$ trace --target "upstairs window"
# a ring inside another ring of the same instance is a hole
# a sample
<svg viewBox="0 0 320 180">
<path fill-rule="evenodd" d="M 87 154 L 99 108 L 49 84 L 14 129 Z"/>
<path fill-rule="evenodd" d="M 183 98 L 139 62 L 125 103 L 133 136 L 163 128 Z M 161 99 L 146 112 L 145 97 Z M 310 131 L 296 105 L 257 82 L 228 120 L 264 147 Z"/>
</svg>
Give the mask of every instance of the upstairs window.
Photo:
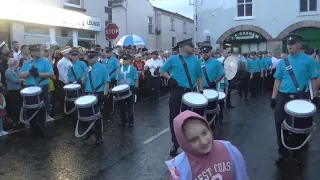
<svg viewBox="0 0 320 180">
<path fill-rule="evenodd" d="M 300 12 L 306 12 L 313 11 L 317 11 L 317 0 L 300 0 Z"/>
<path fill-rule="evenodd" d="M 171 20 L 171 31 L 175 31 L 175 21 L 172 17 Z"/>
<path fill-rule="evenodd" d="M 187 23 L 185 22 L 183 22 L 183 33 L 186 34 L 187 34 Z"/>
<path fill-rule="evenodd" d="M 148 17 L 148 32 L 149 34 L 153 34 L 154 33 L 153 30 L 153 17 Z"/>
<path fill-rule="evenodd" d="M 82 6 L 82 0 L 65 0 L 65 3 L 63 3 L 67 6 L 79 8 L 83 7 Z"/>
<path fill-rule="evenodd" d="M 237 16 L 239 17 L 252 16 L 252 0 L 237 0 Z"/>
</svg>

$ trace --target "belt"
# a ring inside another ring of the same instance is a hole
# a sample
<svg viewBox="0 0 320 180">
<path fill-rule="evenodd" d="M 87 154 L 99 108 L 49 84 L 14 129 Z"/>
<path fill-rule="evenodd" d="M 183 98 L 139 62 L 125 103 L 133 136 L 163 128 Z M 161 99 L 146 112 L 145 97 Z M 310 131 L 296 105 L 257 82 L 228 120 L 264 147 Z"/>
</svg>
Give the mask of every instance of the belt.
<svg viewBox="0 0 320 180">
<path fill-rule="evenodd" d="M 288 97 L 292 99 L 301 99 L 299 98 L 297 93 L 284 93 L 279 91 L 279 95 L 285 96 Z M 309 92 L 304 92 L 305 95 L 308 96 Z"/>
</svg>

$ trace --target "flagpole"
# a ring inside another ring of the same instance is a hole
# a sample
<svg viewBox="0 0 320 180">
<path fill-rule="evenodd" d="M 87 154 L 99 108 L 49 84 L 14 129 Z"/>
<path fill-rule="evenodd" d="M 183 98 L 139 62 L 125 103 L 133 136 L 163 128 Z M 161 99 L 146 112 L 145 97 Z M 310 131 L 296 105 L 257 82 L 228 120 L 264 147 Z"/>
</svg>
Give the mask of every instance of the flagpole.
<svg viewBox="0 0 320 180">
<path fill-rule="evenodd" d="M 197 47 L 197 39 L 198 23 L 197 8 L 197 0 L 193 0 L 193 4 L 194 8 L 193 6 L 194 22 L 194 46 Z"/>
</svg>

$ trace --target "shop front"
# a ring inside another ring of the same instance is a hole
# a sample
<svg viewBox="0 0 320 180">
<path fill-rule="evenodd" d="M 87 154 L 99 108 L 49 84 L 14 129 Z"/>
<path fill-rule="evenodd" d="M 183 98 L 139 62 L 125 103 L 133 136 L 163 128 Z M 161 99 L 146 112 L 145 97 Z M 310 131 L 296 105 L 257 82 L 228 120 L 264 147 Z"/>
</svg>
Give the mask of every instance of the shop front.
<svg viewBox="0 0 320 180">
<path fill-rule="evenodd" d="M 101 18 L 93 17 L 80 13 L 56 7 L 33 3 L 29 1 L 12 0 L 5 4 L 4 5 L 3 9 L 0 13 L 0 23 L 3 21 L 8 21 L 10 31 L 9 33 L 12 41 L 14 40 L 20 42 L 20 44 L 27 44 L 44 43 L 48 42 L 52 43 L 56 42 L 62 46 L 68 45 L 73 46 L 84 45 L 89 46 L 96 43 L 96 34 L 102 31 L 102 27 Z M 11 7 L 16 7 L 13 12 Z M 2 38 L 1 33 L 1 28 L 0 31 L 0 38 Z"/>
<path fill-rule="evenodd" d="M 267 41 L 265 37 L 258 33 L 253 31 L 245 30 L 243 31 L 238 31 L 228 36 L 223 42 L 223 48 L 227 50 L 228 51 L 233 52 L 246 53 L 252 51 L 266 51 L 267 49 Z"/>
</svg>

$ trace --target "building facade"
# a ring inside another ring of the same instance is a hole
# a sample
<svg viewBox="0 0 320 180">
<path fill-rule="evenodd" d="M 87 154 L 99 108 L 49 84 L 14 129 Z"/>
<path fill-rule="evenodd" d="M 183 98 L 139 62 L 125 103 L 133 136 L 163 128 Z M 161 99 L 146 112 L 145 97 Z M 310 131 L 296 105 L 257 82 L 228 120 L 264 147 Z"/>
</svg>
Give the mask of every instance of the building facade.
<svg viewBox="0 0 320 180">
<path fill-rule="evenodd" d="M 56 42 L 62 46 L 68 45 L 72 46 L 76 46 L 80 45 L 85 47 L 89 47 L 93 44 L 99 44 L 104 47 L 112 45 L 105 37 L 104 26 L 105 21 L 109 20 L 110 15 L 106 12 L 110 5 L 110 2 L 105 0 L 96 0 L 93 4 L 91 0 L 10 0 L 3 4 L 3 11 L 0 11 L 0 37 L 6 41 L 17 41 L 21 44 L 27 44 L 44 43 L 48 42 L 52 43 Z M 109 13 L 112 13 L 111 7 Z"/>
<path fill-rule="evenodd" d="M 118 42 L 120 38 L 126 35 L 137 35 L 145 39 L 148 44 L 147 45 L 148 49 L 167 50 L 171 50 L 171 48 L 177 44 L 175 43 L 188 38 L 193 38 L 194 33 L 193 28 L 193 20 L 179 14 L 170 12 L 159 8 L 153 7 L 148 0 L 114 0 L 113 3 L 112 14 L 113 12 L 113 21 L 119 28 L 119 34 L 118 38 L 114 42 L 115 45 Z"/>
<path fill-rule="evenodd" d="M 223 48 L 232 51 L 246 52 L 251 51 L 272 51 L 277 53 L 286 52 L 286 45 L 283 39 L 288 33 L 292 32 L 297 33 L 303 36 L 305 44 L 311 48 L 317 47 L 320 51 L 320 0 L 286 0 L 276 1 L 254 0 L 219 0 L 219 2 L 214 2 L 210 0 L 197 1 L 196 12 L 198 18 L 196 36 L 199 45 L 209 44 L 216 48 Z"/>
</svg>

